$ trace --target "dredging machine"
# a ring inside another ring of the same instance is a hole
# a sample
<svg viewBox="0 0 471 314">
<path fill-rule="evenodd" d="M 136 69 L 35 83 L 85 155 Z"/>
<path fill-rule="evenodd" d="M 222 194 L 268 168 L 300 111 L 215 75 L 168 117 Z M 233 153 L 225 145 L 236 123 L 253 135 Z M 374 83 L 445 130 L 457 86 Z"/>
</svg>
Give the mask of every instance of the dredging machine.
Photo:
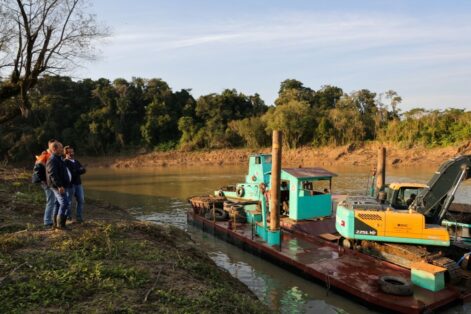
<svg viewBox="0 0 471 314">
<path fill-rule="evenodd" d="M 470 177 L 471 156 L 460 156 L 444 163 L 438 170 L 427 185 L 392 183 L 381 197 L 335 195 L 332 191 L 332 181 L 336 174 L 326 169 L 317 167 L 303 168 L 281 168 L 281 150 L 277 156 L 276 147 L 282 142 L 278 138 L 272 154 L 252 154 L 248 159 L 249 166 L 244 182 L 222 187 L 209 196 L 196 196 L 189 199 L 192 209 L 188 213 L 188 221 L 246 250 L 327 283 L 378 306 L 405 313 L 434 309 L 458 300 L 471 299 L 471 273 L 459 265 L 467 264 L 469 248 L 466 240 L 470 226 L 449 214 L 448 210 L 460 183 Z M 395 295 L 402 295 L 400 301 Z M 410 201 L 412 194 L 417 195 Z"/>
</svg>

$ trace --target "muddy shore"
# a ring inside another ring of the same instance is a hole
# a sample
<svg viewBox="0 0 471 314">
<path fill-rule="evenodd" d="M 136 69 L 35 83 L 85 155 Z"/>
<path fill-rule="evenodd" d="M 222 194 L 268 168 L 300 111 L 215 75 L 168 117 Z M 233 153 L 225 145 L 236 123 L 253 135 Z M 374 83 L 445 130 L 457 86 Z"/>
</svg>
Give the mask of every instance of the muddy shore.
<svg viewBox="0 0 471 314">
<path fill-rule="evenodd" d="M 305 147 L 283 151 L 283 163 L 292 166 L 330 166 L 334 165 L 347 166 L 358 166 L 375 167 L 378 148 L 384 145 L 387 149 L 387 163 L 392 166 L 399 167 L 429 166 L 436 167 L 445 160 L 460 154 L 471 154 L 471 141 L 462 145 L 450 147 L 426 148 L 420 147 L 406 148 L 395 145 L 376 143 L 351 144 L 346 146 L 317 148 Z M 131 156 L 114 158 L 105 160 L 96 160 L 95 166 L 126 168 L 161 167 L 187 165 L 229 165 L 246 164 L 249 155 L 256 152 L 271 153 L 270 147 L 256 150 L 246 149 L 224 149 L 205 151 L 184 152 L 180 151 L 156 152 L 142 154 Z"/>
<path fill-rule="evenodd" d="M 0 313 L 46 312 L 91 313 L 199 313 L 268 313 L 269 309 L 257 299 L 247 287 L 218 266 L 193 242 L 188 234 L 178 228 L 135 221 L 126 210 L 100 202 L 87 199 L 84 213 L 86 221 L 82 224 L 68 224 L 69 231 L 47 230 L 42 226 L 44 203 L 44 193 L 40 187 L 30 183 L 31 174 L 19 169 L 0 167 Z"/>
</svg>

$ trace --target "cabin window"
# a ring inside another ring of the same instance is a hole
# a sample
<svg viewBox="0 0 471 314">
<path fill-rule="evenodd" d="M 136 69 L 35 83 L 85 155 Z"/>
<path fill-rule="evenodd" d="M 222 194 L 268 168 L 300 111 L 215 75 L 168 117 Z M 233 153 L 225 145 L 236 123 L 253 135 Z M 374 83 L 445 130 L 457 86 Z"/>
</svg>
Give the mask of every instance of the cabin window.
<svg viewBox="0 0 471 314">
<path fill-rule="evenodd" d="M 398 199 L 397 198 L 398 203 L 398 207 L 403 207 L 403 209 L 405 209 L 409 207 L 415 199 L 418 194 L 420 190 L 417 188 L 401 188 L 399 192 Z"/>
<path fill-rule="evenodd" d="M 290 182 L 286 180 L 282 180 L 281 182 L 280 191 L 280 199 L 281 203 L 282 215 L 288 215 L 289 213 L 289 198 L 290 192 L 289 185 L 290 187 Z"/>
<path fill-rule="evenodd" d="M 307 195 L 314 195 L 329 194 L 330 192 L 330 181 L 328 180 L 314 180 L 312 181 L 301 181 L 302 187 L 303 190 L 309 194 Z"/>
<path fill-rule="evenodd" d="M 259 156 L 255 158 L 255 164 L 261 164 L 261 157 Z"/>
</svg>

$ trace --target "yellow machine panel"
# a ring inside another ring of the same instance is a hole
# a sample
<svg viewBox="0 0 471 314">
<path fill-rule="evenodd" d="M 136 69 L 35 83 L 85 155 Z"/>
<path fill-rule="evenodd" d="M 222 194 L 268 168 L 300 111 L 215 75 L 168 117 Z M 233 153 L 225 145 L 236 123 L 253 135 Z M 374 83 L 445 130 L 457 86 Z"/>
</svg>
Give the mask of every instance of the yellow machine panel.
<svg viewBox="0 0 471 314">
<path fill-rule="evenodd" d="M 383 237 L 397 240 L 393 242 L 400 242 L 397 238 L 414 239 L 419 241 L 423 240 L 425 244 L 430 241 L 449 241 L 449 234 L 446 228 L 436 225 L 426 225 L 424 216 L 416 212 L 389 210 L 384 211 L 366 210 L 355 210 L 355 234 L 359 235 Z"/>
<path fill-rule="evenodd" d="M 385 211 L 360 210 L 355 210 L 355 233 L 361 235 L 384 236 L 385 232 L 385 222 L 386 220 Z"/>
<path fill-rule="evenodd" d="M 396 237 L 421 238 L 425 224 L 424 215 L 417 213 L 410 213 L 407 211 L 386 211 L 386 226 L 385 235 L 387 236 Z"/>
</svg>

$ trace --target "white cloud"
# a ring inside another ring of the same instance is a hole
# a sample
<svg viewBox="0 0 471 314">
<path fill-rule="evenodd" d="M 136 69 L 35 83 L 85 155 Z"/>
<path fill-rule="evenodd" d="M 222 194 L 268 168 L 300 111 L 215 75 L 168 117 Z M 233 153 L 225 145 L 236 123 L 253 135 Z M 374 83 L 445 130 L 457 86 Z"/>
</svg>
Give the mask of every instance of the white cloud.
<svg viewBox="0 0 471 314">
<path fill-rule="evenodd" d="M 269 47 L 284 47 L 297 46 L 319 48 L 367 49 L 374 47 L 382 47 L 406 45 L 416 45 L 420 43 L 442 43 L 448 41 L 460 41 L 464 44 L 471 44 L 471 40 L 468 35 L 471 30 L 471 23 L 460 22 L 448 23 L 433 23 L 412 18 L 392 15 L 366 13 L 362 15 L 344 14 L 288 14 L 284 16 L 266 18 L 254 17 L 250 19 L 245 18 L 238 22 L 226 23 L 222 21 L 213 22 L 206 25 L 190 25 L 167 27 L 147 25 L 141 29 L 137 27 L 129 29 L 118 29 L 116 34 L 111 40 L 113 46 L 126 49 L 130 47 L 151 49 L 157 51 L 178 50 L 192 48 L 203 48 L 209 45 L 220 45 L 237 47 L 241 45 L 254 44 Z"/>
<path fill-rule="evenodd" d="M 392 88 L 398 91 L 404 98 L 404 108 L 419 103 L 424 106 L 458 105 L 470 103 L 469 89 L 471 66 L 471 20 L 469 14 L 430 17 L 378 12 L 336 13 L 332 11 L 319 13 L 309 12 L 286 12 L 276 15 L 271 12 L 263 16 L 216 17 L 212 20 L 194 19 L 187 22 L 163 22 L 157 18 L 153 24 L 143 24 L 136 20 L 115 27 L 114 34 L 102 48 L 104 61 L 94 66 L 107 75 L 130 77 L 136 75 L 161 76 L 176 88 L 194 87 L 195 92 L 213 91 L 219 87 L 250 88 L 260 92 L 268 104 L 275 98 L 279 82 L 288 77 L 296 77 L 315 89 L 326 83 L 336 84 L 347 91 L 363 88 L 380 91 Z"/>
</svg>

